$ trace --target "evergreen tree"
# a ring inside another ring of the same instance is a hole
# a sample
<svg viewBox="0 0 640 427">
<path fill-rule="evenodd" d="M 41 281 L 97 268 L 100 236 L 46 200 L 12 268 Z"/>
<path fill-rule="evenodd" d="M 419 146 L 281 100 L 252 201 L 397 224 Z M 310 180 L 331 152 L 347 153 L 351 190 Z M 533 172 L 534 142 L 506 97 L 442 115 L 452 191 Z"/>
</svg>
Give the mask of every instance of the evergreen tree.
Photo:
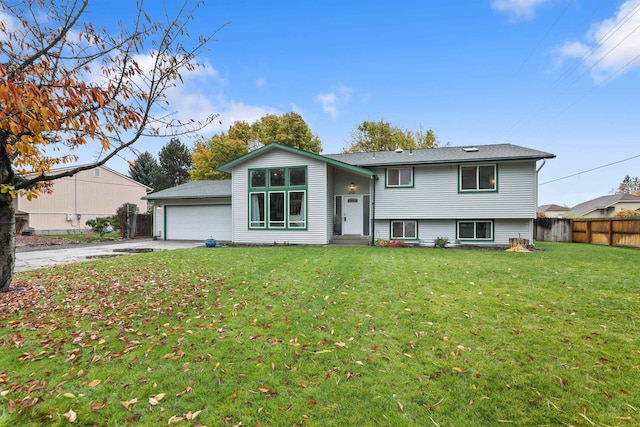
<svg viewBox="0 0 640 427">
<path fill-rule="evenodd" d="M 159 166 L 153 174 L 152 186 L 156 192 L 164 189 L 173 187 L 190 181 L 190 177 L 189 172 L 192 168 L 192 160 L 190 150 L 176 138 L 172 138 L 159 152 Z"/>
<path fill-rule="evenodd" d="M 158 167 L 158 163 L 151 153 L 147 151 L 140 154 L 132 165 L 130 165 L 128 173 L 129 177 L 136 181 L 149 187 L 153 187 L 152 182 L 154 172 Z"/>
</svg>

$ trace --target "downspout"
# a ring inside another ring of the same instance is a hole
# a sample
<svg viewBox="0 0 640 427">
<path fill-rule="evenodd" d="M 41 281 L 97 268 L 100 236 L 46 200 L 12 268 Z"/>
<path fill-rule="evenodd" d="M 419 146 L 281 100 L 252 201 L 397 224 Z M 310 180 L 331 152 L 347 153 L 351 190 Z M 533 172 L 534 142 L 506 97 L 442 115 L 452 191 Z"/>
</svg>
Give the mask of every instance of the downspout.
<svg viewBox="0 0 640 427">
<path fill-rule="evenodd" d="M 538 174 L 540 170 L 544 167 L 546 163 L 546 159 L 542 159 L 542 164 L 536 169 L 536 173 L 535 198 L 535 218 L 537 218 L 538 195 Z M 531 225 L 532 229 L 531 232 L 530 230 L 531 236 L 531 242 L 535 241 L 534 240 L 534 237 L 537 231 L 532 228 L 534 228 L 536 223 L 534 218 L 534 220 Z"/>
<path fill-rule="evenodd" d="M 375 177 L 373 174 L 371 177 L 371 245 L 374 245 L 375 241 Z"/>
</svg>

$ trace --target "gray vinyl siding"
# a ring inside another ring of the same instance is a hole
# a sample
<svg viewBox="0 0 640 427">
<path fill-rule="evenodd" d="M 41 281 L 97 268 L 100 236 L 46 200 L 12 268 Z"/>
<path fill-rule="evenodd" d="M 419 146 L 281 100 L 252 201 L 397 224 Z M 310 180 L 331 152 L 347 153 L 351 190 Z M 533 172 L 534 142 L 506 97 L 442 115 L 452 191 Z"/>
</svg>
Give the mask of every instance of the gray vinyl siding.
<svg viewBox="0 0 640 427">
<path fill-rule="evenodd" d="M 520 161 L 497 163 L 497 192 L 471 192 L 459 193 L 458 188 L 458 164 L 443 165 L 415 166 L 414 177 L 415 186 L 411 188 L 385 188 L 383 179 L 376 182 L 376 219 L 463 219 L 536 218 L 536 163 L 532 161 Z M 384 176 L 384 169 L 375 169 L 379 176 Z"/>
<path fill-rule="evenodd" d="M 533 219 L 493 219 L 494 229 L 494 241 L 465 241 L 464 244 L 479 245 L 509 245 L 509 238 L 515 238 L 520 237 L 529 239 L 533 244 Z M 447 237 L 452 243 L 456 238 L 456 230 L 457 222 L 455 219 L 441 220 L 424 220 L 418 220 L 418 238 L 421 240 L 433 240 L 438 237 Z M 376 222 L 376 227 L 375 238 L 388 240 L 390 237 L 390 220 L 378 220 Z"/>
<path fill-rule="evenodd" d="M 324 162 L 312 160 L 307 157 L 279 150 L 273 150 L 262 155 L 255 159 L 249 159 L 233 169 L 232 193 L 233 203 L 233 241 L 237 243 L 276 244 L 327 244 L 329 240 L 327 210 L 327 166 Z M 260 230 L 248 229 L 248 170 L 256 168 L 290 167 L 307 166 L 307 230 Z"/>
</svg>

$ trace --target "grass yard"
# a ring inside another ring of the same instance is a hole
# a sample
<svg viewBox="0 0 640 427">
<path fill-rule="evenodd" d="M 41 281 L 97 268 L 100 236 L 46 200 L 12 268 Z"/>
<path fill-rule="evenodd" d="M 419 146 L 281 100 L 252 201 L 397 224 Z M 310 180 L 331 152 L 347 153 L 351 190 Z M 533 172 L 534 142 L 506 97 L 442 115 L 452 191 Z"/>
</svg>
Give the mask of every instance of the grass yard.
<svg viewBox="0 0 640 427">
<path fill-rule="evenodd" d="M 55 424 L 115 426 L 123 425 L 348 426 L 631 426 L 640 425 L 640 251 L 591 245 L 539 243 L 545 252 L 521 253 L 436 249 L 301 247 L 191 249 L 137 255 L 16 274 L 14 286 L 25 286 L 25 292 L 0 296 L 0 425 Z"/>
</svg>

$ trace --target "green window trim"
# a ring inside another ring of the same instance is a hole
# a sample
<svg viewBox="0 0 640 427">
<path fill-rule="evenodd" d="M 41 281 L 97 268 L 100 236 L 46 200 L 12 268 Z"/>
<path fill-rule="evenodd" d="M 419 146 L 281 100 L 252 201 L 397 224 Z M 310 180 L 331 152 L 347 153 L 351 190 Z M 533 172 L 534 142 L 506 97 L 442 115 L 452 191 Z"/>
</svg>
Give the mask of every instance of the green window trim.
<svg viewBox="0 0 640 427">
<path fill-rule="evenodd" d="M 298 166 L 294 167 L 279 167 L 248 169 L 248 229 L 253 230 L 308 230 L 308 172 L 306 166 Z"/>
<path fill-rule="evenodd" d="M 391 168 L 385 168 L 385 188 L 414 188 L 415 184 L 415 173 L 414 168 L 410 167 L 395 167 Z"/>
<path fill-rule="evenodd" d="M 495 240 L 495 225 L 494 220 L 457 220 L 456 225 L 456 239 L 462 241 L 485 241 L 489 242 Z"/>
<path fill-rule="evenodd" d="M 458 193 L 479 193 L 498 192 L 498 164 L 475 164 L 471 165 L 458 165 Z"/>
<path fill-rule="evenodd" d="M 418 240 L 418 220 L 390 220 L 390 228 L 389 232 L 390 240 Z"/>
</svg>

